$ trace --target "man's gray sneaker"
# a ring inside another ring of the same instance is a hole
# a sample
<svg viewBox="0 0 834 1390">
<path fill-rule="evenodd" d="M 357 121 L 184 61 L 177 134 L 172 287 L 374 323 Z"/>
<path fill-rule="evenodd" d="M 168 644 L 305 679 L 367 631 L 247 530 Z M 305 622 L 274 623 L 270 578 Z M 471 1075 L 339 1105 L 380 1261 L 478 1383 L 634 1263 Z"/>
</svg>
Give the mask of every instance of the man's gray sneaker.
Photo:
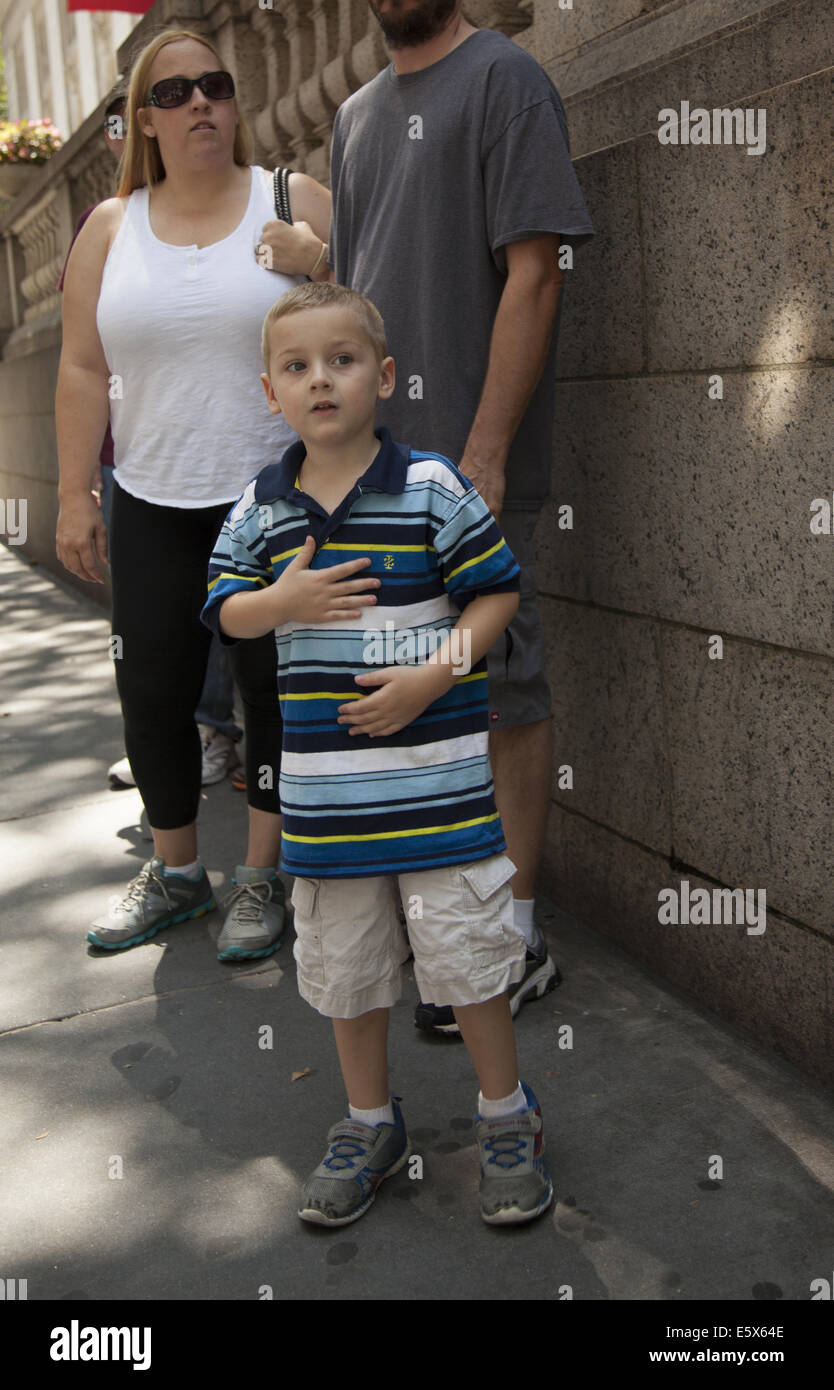
<svg viewBox="0 0 834 1390">
<path fill-rule="evenodd" d="M 400 1107 L 393 1098 L 394 1124 L 368 1125 L 347 1117 L 331 1128 L 328 1134 L 328 1152 L 304 1185 L 297 1214 L 305 1221 L 325 1226 L 342 1226 L 358 1219 L 370 1206 L 380 1183 L 398 1171 L 408 1160 L 410 1148 Z"/>
<path fill-rule="evenodd" d="M 482 1219 L 489 1224 L 520 1224 L 535 1219 L 549 1207 L 553 1196 L 553 1190 L 544 1156 L 544 1143 L 541 1110 L 532 1089 L 522 1081 L 528 1109 L 506 1116 L 487 1120 L 477 1115 L 475 1128 L 481 1163 L 480 1204 Z"/>
<path fill-rule="evenodd" d="M 543 936 L 539 933 L 539 943 L 534 949 L 528 946 L 525 963 L 525 973 L 520 981 L 510 986 L 508 991 L 511 1013 L 514 1018 L 524 1003 L 541 998 L 562 982 L 561 972 L 549 956 Z M 425 1031 L 438 1034 L 459 1035 L 460 1031 L 452 1007 L 420 1002 L 415 1006 L 415 1026 Z"/>
<path fill-rule="evenodd" d="M 124 949 L 148 940 L 163 928 L 207 913 L 217 905 L 206 871 L 201 868 L 201 877 L 194 881 L 179 875 L 165 875 L 163 858 L 156 856 L 144 865 L 140 873 L 129 885 L 126 895 L 110 907 L 109 911 L 95 920 L 86 936 L 86 940 L 97 946 L 112 950 Z"/>
<path fill-rule="evenodd" d="M 285 915 L 285 888 L 279 876 L 265 879 L 263 869 L 237 865 L 232 881 L 235 886 L 222 904 L 228 911 L 217 943 L 218 949 L 217 959 L 221 961 L 250 959 L 268 956 L 277 951 L 281 944 Z"/>
</svg>

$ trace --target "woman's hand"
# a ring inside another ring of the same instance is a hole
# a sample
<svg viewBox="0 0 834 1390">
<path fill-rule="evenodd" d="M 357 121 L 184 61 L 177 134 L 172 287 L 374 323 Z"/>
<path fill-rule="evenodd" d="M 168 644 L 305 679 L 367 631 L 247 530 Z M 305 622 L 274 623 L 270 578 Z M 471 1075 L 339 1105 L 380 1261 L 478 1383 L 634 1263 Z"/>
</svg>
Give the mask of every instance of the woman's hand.
<svg viewBox="0 0 834 1390">
<path fill-rule="evenodd" d="M 279 220 L 273 220 L 264 224 L 256 251 L 257 260 L 264 268 L 287 275 L 308 275 L 319 257 L 322 249 L 322 241 L 307 221 L 297 221 L 291 225 Z"/>
<path fill-rule="evenodd" d="M 56 535 L 56 549 L 58 558 L 67 570 L 84 580 L 99 583 L 104 583 L 103 571 L 107 561 L 107 538 L 105 525 L 93 494 L 88 492 L 76 494 L 62 500 L 59 510 Z"/>
</svg>

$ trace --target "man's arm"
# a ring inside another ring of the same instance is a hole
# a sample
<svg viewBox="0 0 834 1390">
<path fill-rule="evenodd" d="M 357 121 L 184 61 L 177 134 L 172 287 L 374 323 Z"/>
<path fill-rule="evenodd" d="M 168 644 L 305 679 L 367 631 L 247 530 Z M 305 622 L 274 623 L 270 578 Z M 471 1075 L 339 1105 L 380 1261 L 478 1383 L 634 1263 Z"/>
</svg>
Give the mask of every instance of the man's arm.
<svg viewBox="0 0 834 1390">
<path fill-rule="evenodd" d="M 305 263 L 310 267 L 318 262 L 315 273 L 309 277 L 318 282 L 334 279 L 327 263 L 327 249 L 332 213 L 332 201 L 330 191 L 306 174 L 294 171 L 289 178 L 289 188 L 292 214 L 296 224 L 306 222 L 319 240 L 314 256 Z"/>
<path fill-rule="evenodd" d="M 558 264 L 559 237 L 552 233 L 505 245 L 508 273 L 493 325 L 487 371 L 480 402 L 458 468 L 476 487 L 497 520 L 503 503 L 507 455 L 516 432 L 543 371 L 549 350 L 563 276 Z"/>
</svg>

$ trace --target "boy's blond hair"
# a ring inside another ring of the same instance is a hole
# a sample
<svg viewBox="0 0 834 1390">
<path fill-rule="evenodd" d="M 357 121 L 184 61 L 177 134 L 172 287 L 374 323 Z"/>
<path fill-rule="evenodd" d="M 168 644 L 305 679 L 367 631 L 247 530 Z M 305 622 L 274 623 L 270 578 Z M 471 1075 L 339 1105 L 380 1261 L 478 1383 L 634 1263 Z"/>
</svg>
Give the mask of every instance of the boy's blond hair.
<svg viewBox="0 0 834 1390">
<path fill-rule="evenodd" d="M 317 308 L 336 307 L 350 310 L 370 340 L 378 362 L 388 355 L 384 324 L 381 316 L 375 305 L 363 295 L 344 286 L 330 282 L 309 282 L 296 286 L 287 292 L 270 307 L 264 320 L 262 332 L 262 352 L 265 370 L 269 374 L 270 346 L 269 336 L 271 328 L 277 321 L 291 314 Z"/>
</svg>

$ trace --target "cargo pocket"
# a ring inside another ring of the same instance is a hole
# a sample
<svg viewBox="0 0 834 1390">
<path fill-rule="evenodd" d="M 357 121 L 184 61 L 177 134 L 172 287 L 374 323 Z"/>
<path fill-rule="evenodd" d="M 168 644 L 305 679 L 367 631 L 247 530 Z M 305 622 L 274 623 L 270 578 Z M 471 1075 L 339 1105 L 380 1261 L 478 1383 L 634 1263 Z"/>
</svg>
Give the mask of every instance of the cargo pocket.
<svg viewBox="0 0 834 1390">
<path fill-rule="evenodd" d="M 463 892 L 463 903 L 466 919 L 465 933 L 469 958 L 476 973 L 484 973 L 502 962 L 507 956 L 513 943 L 512 926 L 512 896 L 506 886 L 516 871 L 516 866 L 506 854 L 500 854 L 489 859 L 473 863 L 461 869 Z"/>
<path fill-rule="evenodd" d="M 317 909 L 319 883 L 296 876 L 291 897 L 294 910 L 294 924 L 296 936 L 293 952 L 301 978 L 314 985 L 323 987 L 325 982 L 321 930 L 321 916 Z"/>
</svg>

